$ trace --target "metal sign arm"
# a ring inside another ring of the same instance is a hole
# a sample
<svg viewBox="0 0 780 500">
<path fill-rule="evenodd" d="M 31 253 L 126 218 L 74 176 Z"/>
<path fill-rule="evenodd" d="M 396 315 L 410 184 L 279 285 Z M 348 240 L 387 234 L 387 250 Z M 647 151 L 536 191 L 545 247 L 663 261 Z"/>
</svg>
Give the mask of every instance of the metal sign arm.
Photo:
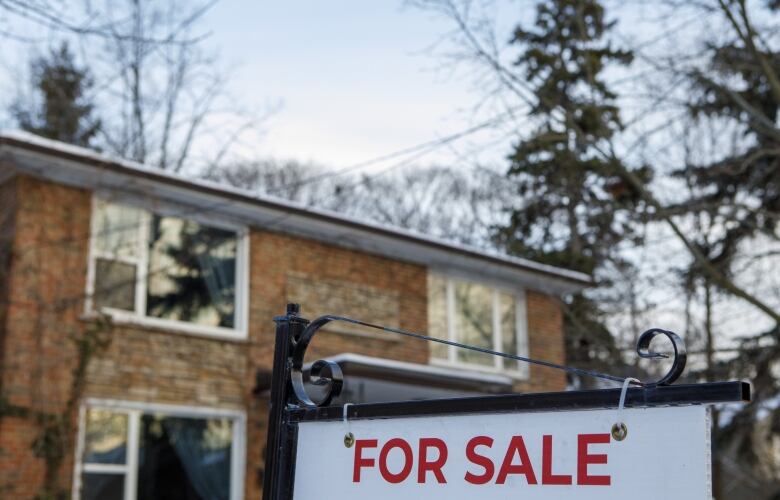
<svg viewBox="0 0 780 500">
<path fill-rule="evenodd" d="M 310 322 L 296 342 L 292 355 L 292 365 L 291 374 L 293 391 L 299 403 L 305 407 L 327 406 L 333 398 L 339 395 L 343 385 L 343 374 L 337 363 L 329 360 L 318 360 L 312 366 L 310 372 L 310 382 L 315 385 L 327 386 L 327 392 L 323 400 L 316 402 L 308 395 L 305 386 L 303 365 L 307 348 L 317 332 L 327 324 L 336 321 L 354 324 L 377 330 L 442 344 L 564 371 L 582 376 L 592 377 L 622 383 L 626 378 L 589 370 L 559 364 L 456 342 L 425 335 L 398 328 L 388 327 L 346 317 L 333 315 L 324 315 Z M 670 385 L 683 373 L 687 360 L 687 352 L 683 341 L 675 332 L 654 328 L 643 333 L 638 340 L 637 352 L 640 357 L 648 359 L 657 359 L 668 358 L 668 355 L 650 351 L 650 345 L 655 337 L 662 335 L 669 339 L 674 351 L 671 367 L 661 379 L 653 382 L 631 382 L 635 385 L 642 387 L 654 387 L 660 385 Z"/>
</svg>

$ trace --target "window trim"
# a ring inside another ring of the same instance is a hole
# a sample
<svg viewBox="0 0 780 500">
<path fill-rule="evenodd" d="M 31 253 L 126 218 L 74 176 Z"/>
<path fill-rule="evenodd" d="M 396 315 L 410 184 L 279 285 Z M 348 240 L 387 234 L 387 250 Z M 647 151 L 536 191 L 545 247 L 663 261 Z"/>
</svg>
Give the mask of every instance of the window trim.
<svg viewBox="0 0 780 500">
<path fill-rule="evenodd" d="M 250 265 L 249 250 L 249 227 L 210 216 L 194 213 L 179 214 L 169 207 L 156 207 L 152 210 L 143 207 L 124 199 L 115 200 L 108 196 L 94 193 L 92 197 L 88 254 L 85 306 L 84 314 L 89 318 L 101 312 L 108 313 L 116 324 L 131 325 L 184 333 L 211 338 L 239 340 L 246 340 L 248 336 L 249 288 Z M 151 317 L 145 314 L 149 251 L 147 234 L 154 214 L 162 216 L 176 217 L 197 222 L 204 225 L 235 231 L 237 240 L 236 251 L 235 294 L 235 326 L 231 328 L 205 325 L 171 319 Z M 138 228 L 138 255 L 136 259 L 109 258 L 118 261 L 136 265 L 135 300 L 135 311 L 129 311 L 106 307 L 97 312 L 94 308 L 96 265 L 97 259 L 106 258 L 107 254 L 97 251 L 97 209 L 100 202 L 131 206 L 141 211 L 141 223 Z"/>
<path fill-rule="evenodd" d="M 72 500 L 80 500 L 82 474 L 86 472 L 120 473 L 125 474 L 124 500 L 134 500 L 136 496 L 138 465 L 140 419 L 143 414 L 160 413 L 168 416 L 188 418 L 223 418 L 231 420 L 233 433 L 231 447 L 230 500 L 241 500 L 244 496 L 244 482 L 246 470 L 246 447 L 247 419 L 245 411 L 210 407 L 153 403 L 94 398 L 86 398 L 79 407 L 77 439 L 75 449 Z M 100 409 L 124 413 L 128 415 L 128 427 L 126 463 L 122 465 L 114 464 L 83 464 L 86 433 L 86 413 L 88 409 Z"/>
<path fill-rule="evenodd" d="M 502 352 L 502 339 L 500 333 L 500 297 L 501 293 L 513 296 L 515 300 L 515 331 L 518 356 L 529 357 L 529 335 L 527 317 L 527 302 L 525 289 L 503 286 L 455 275 L 433 272 L 428 274 L 445 282 L 447 334 L 447 339 L 454 342 L 458 342 L 455 317 L 456 313 L 455 286 L 458 282 L 474 284 L 489 288 L 492 293 L 491 305 L 492 309 L 492 344 L 491 349 Z M 498 373 L 505 374 L 515 379 L 528 381 L 530 377 L 529 364 L 517 362 L 517 369 L 504 369 L 502 363 L 504 358 L 493 356 L 493 366 L 470 363 L 458 360 L 457 353 L 458 348 L 453 346 L 447 346 L 447 359 L 433 357 L 429 355 L 429 364 L 436 366 L 452 368 L 460 368 L 487 373 Z"/>
</svg>

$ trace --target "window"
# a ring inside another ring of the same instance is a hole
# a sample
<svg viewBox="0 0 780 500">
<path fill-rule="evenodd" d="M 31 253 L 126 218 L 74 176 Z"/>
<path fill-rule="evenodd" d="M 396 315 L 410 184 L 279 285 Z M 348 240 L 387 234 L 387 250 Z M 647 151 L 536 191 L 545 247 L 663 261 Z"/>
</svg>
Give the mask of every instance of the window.
<svg viewBox="0 0 780 500">
<path fill-rule="evenodd" d="M 244 318 L 246 259 L 241 230 L 168 215 L 152 213 L 136 207 L 96 199 L 94 205 L 90 269 L 91 303 L 87 305 L 91 310 L 109 312 L 118 319 L 142 319 L 160 326 L 172 325 L 198 333 L 217 334 L 242 337 L 245 326 Z"/>
<path fill-rule="evenodd" d="M 87 405 L 81 412 L 80 454 L 76 469 L 76 498 L 83 500 L 142 500 L 163 498 L 173 500 L 235 500 L 242 497 L 244 452 L 243 426 L 244 416 L 237 412 L 217 411 L 210 415 L 208 410 L 165 406 L 144 408 L 136 404 L 107 404 L 98 402 Z"/>
<path fill-rule="evenodd" d="M 527 356 L 527 333 L 524 294 L 520 292 L 504 290 L 473 282 L 448 278 L 431 274 L 428 279 L 428 305 L 429 335 L 440 338 L 503 352 Z M 508 359 L 436 343 L 432 343 L 430 353 L 432 362 L 462 366 L 491 371 L 506 371 L 521 377 L 527 377 L 527 364 Z"/>
</svg>

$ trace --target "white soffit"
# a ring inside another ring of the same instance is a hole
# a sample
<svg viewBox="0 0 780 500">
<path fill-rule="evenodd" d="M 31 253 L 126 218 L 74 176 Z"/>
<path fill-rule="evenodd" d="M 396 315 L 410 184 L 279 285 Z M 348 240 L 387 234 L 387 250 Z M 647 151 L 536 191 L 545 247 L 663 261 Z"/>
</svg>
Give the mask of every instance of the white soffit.
<svg viewBox="0 0 780 500">
<path fill-rule="evenodd" d="M 439 379 L 446 382 L 446 386 L 459 383 L 477 384 L 472 389 L 495 387 L 501 387 L 511 391 L 514 380 L 509 376 L 498 373 L 487 373 L 461 369 L 413 363 L 382 358 L 347 352 L 323 359 L 339 364 L 344 368 L 353 365 L 392 373 L 407 374 L 420 380 L 431 379 Z M 311 363 L 304 365 L 304 370 L 310 369 Z"/>
<path fill-rule="evenodd" d="M 591 285 L 591 278 L 585 274 L 453 243 L 401 229 L 362 221 L 331 212 L 312 208 L 273 197 L 260 197 L 251 192 L 206 181 L 194 180 L 81 148 L 16 131 L 0 133 L 0 164 L 3 170 L 11 169 L 65 184 L 142 200 L 152 207 L 155 201 L 182 205 L 182 213 L 212 214 L 237 219 L 255 228 L 295 235 L 422 265 L 439 272 L 452 273 L 518 288 L 528 288 L 555 295 L 575 292 Z"/>
</svg>

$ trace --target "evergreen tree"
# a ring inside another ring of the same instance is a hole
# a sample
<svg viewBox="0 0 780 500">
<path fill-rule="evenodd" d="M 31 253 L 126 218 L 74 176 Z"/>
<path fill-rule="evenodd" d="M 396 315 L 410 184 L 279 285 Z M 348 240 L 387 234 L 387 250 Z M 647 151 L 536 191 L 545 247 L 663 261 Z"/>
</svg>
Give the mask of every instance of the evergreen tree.
<svg viewBox="0 0 780 500">
<path fill-rule="evenodd" d="M 18 101 L 12 106 L 12 113 L 22 129 L 44 137 L 81 146 L 89 146 L 91 141 L 100 129 L 100 121 L 93 117 L 94 106 L 88 99 L 86 95 L 92 84 L 91 78 L 86 68 L 77 66 L 67 43 L 63 43 L 60 48 L 51 52 L 48 58 L 38 58 L 31 63 L 32 81 L 36 91 L 38 104 L 31 106 Z"/>
<path fill-rule="evenodd" d="M 731 43 L 713 48 L 709 66 L 714 76 L 697 75 L 693 90 L 699 94 L 689 106 L 694 117 L 705 116 L 719 120 L 734 120 L 742 130 L 744 147 L 708 164 L 686 166 L 677 172 L 699 188 L 701 195 L 687 202 L 707 212 L 713 218 L 719 218 L 723 207 L 733 207 L 748 200 L 759 209 L 736 211 L 729 215 L 729 223 L 709 254 L 711 262 L 727 275 L 733 275 L 730 268 L 739 246 L 746 239 L 763 234 L 777 239 L 777 230 L 780 225 L 780 129 L 776 125 L 780 109 L 780 88 L 774 87 L 770 80 L 780 77 L 780 54 L 756 52 L 739 43 Z M 763 69 L 757 57 L 763 58 L 771 64 L 771 69 Z"/>
<path fill-rule="evenodd" d="M 624 65 L 631 63 L 632 53 L 612 47 L 604 38 L 614 24 L 606 21 L 604 7 L 596 0 L 552 0 L 539 3 L 534 29 L 517 28 L 512 42 L 522 47 L 522 53 L 516 63 L 533 89 L 537 103 L 529 115 L 536 126 L 529 136 L 516 144 L 510 158 L 509 178 L 517 187 L 519 206 L 513 208 L 509 224 L 498 232 L 498 239 L 510 252 L 539 261 L 592 274 L 602 294 L 609 284 L 608 273 L 624 271 L 628 264 L 617 255 L 618 244 L 631 237 L 632 211 L 637 208 L 638 198 L 617 176 L 624 166 L 598 152 L 609 149 L 612 138 L 622 127 L 614 94 L 603 81 L 603 70 L 609 63 Z M 603 315 L 597 303 L 586 293 L 573 296 L 565 306 L 565 333 L 568 362 L 597 369 L 614 368 L 614 360 L 620 359 L 613 337 L 603 323 Z"/>
</svg>

